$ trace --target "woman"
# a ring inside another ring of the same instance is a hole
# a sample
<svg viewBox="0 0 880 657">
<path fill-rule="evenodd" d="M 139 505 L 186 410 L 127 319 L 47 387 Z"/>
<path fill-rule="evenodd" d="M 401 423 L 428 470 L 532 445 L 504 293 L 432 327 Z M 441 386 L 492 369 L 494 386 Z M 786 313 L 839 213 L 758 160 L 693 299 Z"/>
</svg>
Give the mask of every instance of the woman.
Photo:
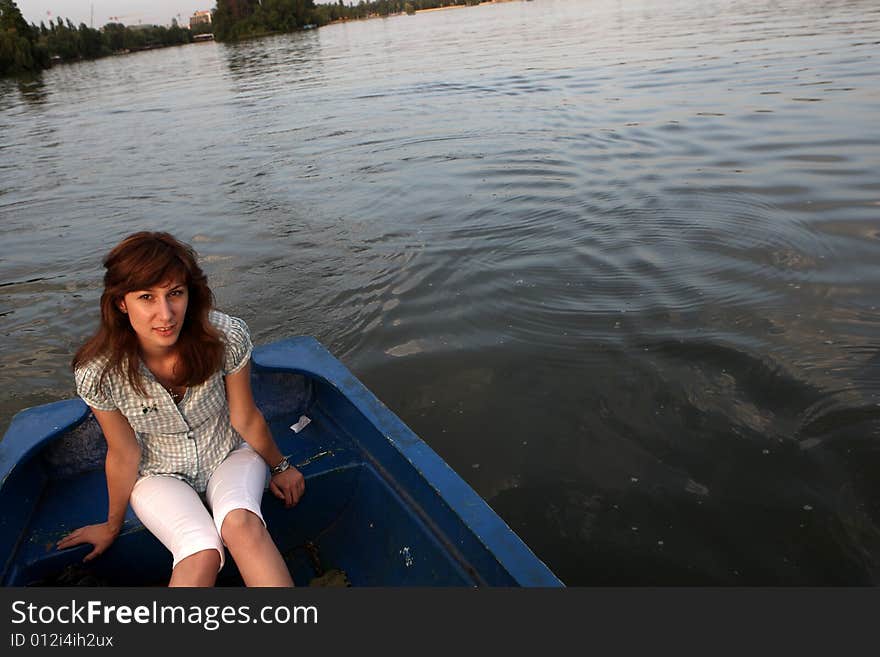
<svg viewBox="0 0 880 657">
<path fill-rule="evenodd" d="M 107 522 L 76 529 L 57 543 L 60 549 L 88 543 L 94 548 L 85 558 L 87 562 L 104 552 L 119 534 L 128 504 L 142 522 L 171 552 L 174 560 L 169 586 L 213 586 L 228 548 L 247 586 L 293 586 L 291 576 L 263 521 L 260 507 L 269 467 L 271 474 L 269 489 L 290 508 L 304 493 L 304 478 L 280 452 L 263 417 L 255 404 L 250 385 L 251 340 L 245 322 L 212 309 L 214 299 L 192 248 L 164 232 L 139 232 L 126 238 L 106 255 L 100 329 L 76 352 L 73 363 L 78 394 L 88 403 L 103 431 L 108 446 L 105 465 L 109 498 Z"/>
</svg>

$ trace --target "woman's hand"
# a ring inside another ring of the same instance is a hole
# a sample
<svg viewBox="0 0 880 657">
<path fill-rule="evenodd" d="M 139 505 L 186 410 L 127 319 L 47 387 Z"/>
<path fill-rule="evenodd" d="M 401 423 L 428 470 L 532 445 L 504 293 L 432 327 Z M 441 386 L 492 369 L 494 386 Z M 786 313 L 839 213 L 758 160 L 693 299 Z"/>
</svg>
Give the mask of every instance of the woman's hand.
<svg viewBox="0 0 880 657">
<path fill-rule="evenodd" d="M 295 467 L 291 466 L 279 474 L 272 476 L 270 483 L 270 489 L 274 495 L 284 502 L 286 508 L 289 508 L 297 503 L 304 493 L 305 483 L 303 476 Z"/>
<path fill-rule="evenodd" d="M 86 543 L 92 544 L 94 549 L 84 557 L 83 561 L 88 562 L 106 551 L 115 540 L 119 533 L 119 528 L 113 527 L 107 522 L 98 524 L 85 526 L 75 530 L 60 540 L 55 546 L 59 549 L 65 549 Z"/>
</svg>

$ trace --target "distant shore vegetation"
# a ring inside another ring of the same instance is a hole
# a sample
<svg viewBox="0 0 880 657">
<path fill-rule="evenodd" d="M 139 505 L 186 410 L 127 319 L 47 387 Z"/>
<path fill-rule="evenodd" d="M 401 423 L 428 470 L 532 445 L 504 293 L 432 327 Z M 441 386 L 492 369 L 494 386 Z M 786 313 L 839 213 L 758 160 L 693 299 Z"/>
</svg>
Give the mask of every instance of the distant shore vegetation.
<svg viewBox="0 0 880 657">
<path fill-rule="evenodd" d="M 189 43 L 193 41 L 194 31 L 179 26 L 175 19 L 171 27 L 147 25 L 127 26 L 120 23 L 109 23 L 98 29 L 91 28 L 82 23 L 78 26 L 60 17 L 48 23 L 41 22 L 39 26 L 27 23 L 13 0 L 0 0 L 0 76 L 33 73 L 49 67 L 55 63 L 92 59 L 110 55 Z"/>
<path fill-rule="evenodd" d="M 211 23 L 199 25 L 192 29 L 179 26 L 175 18 L 170 27 L 150 25 L 127 26 L 120 23 L 109 23 L 97 29 L 59 18 L 39 25 L 27 24 L 14 0 L 0 0 L 0 76 L 34 73 L 59 63 L 90 59 L 148 49 L 192 43 L 196 34 L 212 32 L 217 41 L 233 41 L 260 36 L 313 28 L 337 22 L 403 14 L 414 14 L 418 11 L 458 6 L 471 6 L 499 0 L 360 0 L 355 4 L 352 0 L 342 0 L 329 4 L 317 4 L 312 0 L 216 0 Z"/>
<path fill-rule="evenodd" d="M 325 4 L 317 4 L 312 0 L 218 0 L 212 17 L 214 38 L 220 41 L 232 41 L 251 37 L 318 27 L 335 22 L 387 16 L 398 14 L 414 14 L 418 11 L 457 6 L 470 6 L 482 4 L 482 0 L 359 0 L 356 4 L 351 0 Z"/>
</svg>

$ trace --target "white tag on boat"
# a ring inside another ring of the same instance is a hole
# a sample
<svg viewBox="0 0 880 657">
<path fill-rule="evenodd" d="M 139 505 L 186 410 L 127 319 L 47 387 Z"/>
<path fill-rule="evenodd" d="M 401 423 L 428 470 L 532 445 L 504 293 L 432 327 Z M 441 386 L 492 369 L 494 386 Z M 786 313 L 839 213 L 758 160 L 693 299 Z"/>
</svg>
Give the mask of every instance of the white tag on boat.
<svg viewBox="0 0 880 657">
<path fill-rule="evenodd" d="M 295 433 L 299 433 L 306 426 L 312 421 L 304 415 L 301 415 L 298 421 L 294 424 L 290 426 L 290 429 L 294 431 Z"/>
</svg>

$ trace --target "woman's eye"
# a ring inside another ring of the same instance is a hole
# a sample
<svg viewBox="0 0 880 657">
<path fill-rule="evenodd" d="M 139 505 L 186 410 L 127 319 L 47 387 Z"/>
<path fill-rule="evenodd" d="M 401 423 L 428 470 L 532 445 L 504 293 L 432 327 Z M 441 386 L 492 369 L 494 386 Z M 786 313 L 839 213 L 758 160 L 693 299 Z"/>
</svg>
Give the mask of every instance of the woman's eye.
<svg viewBox="0 0 880 657">
<path fill-rule="evenodd" d="M 145 300 L 150 300 L 152 297 L 152 295 L 148 294 L 143 294 L 138 298 Z"/>
</svg>

